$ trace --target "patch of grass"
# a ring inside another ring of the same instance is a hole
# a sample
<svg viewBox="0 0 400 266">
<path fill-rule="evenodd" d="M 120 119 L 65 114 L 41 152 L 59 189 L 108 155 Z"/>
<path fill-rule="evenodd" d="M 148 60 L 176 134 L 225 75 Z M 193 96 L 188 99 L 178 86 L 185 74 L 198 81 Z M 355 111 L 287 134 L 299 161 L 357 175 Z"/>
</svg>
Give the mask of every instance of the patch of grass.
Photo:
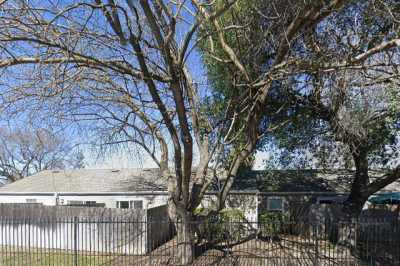
<svg viewBox="0 0 400 266">
<path fill-rule="evenodd" d="M 37 249 L 28 251 L 26 250 L 18 251 L 11 248 L 6 249 L 4 248 L 0 248 L 0 266 L 7 266 L 64 266 L 75 265 L 74 260 L 76 259 L 78 266 L 95 266 L 100 265 L 104 266 L 125 265 L 131 265 L 140 264 L 141 262 L 146 260 L 146 256 L 134 256 L 103 254 L 78 254 L 76 258 L 73 253 L 57 250 L 43 250 Z"/>
</svg>

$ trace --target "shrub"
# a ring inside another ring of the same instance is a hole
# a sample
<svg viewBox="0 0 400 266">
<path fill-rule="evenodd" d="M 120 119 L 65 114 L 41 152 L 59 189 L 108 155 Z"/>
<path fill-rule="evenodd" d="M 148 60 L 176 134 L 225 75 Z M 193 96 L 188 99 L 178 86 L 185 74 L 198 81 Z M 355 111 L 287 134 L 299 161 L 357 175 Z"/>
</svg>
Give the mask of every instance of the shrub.
<svg viewBox="0 0 400 266">
<path fill-rule="evenodd" d="M 238 240 L 245 236 L 248 231 L 244 222 L 245 220 L 244 212 L 239 209 L 224 209 L 217 215 L 212 216 L 201 225 L 203 234 L 203 238 L 210 242 L 217 243 L 217 242 L 232 241 Z M 201 210 L 198 211 L 201 212 Z"/>
<path fill-rule="evenodd" d="M 285 228 L 285 226 L 289 221 L 288 215 L 281 212 L 264 212 L 259 215 L 259 226 L 260 232 L 262 236 L 269 236 L 283 232 Z"/>
</svg>

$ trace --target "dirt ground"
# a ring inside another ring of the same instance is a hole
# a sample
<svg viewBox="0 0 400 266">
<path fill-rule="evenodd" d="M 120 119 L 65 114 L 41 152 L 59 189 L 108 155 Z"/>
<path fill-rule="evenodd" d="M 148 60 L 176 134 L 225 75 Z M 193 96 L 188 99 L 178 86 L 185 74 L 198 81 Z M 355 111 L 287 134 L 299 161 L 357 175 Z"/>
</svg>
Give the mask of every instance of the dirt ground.
<svg viewBox="0 0 400 266">
<path fill-rule="evenodd" d="M 214 249 L 206 251 L 196 258 L 193 266 L 210 265 L 231 266 L 240 265 L 259 266 L 263 265 L 270 266 L 292 266 L 297 265 L 311 266 L 318 265 L 322 266 L 339 265 L 343 266 L 366 265 L 354 257 L 348 248 L 330 244 L 328 241 L 318 240 L 312 242 L 296 237 L 286 236 L 274 240 L 252 239 L 232 247 L 219 250 Z M 123 266 L 133 265 L 137 266 L 146 265 L 156 266 L 179 265 L 178 251 L 176 239 L 173 239 L 154 250 L 150 255 L 136 255 L 96 254 L 89 254 L 79 253 L 77 258 L 79 266 Z M 27 265 L 38 266 L 49 266 L 74 265 L 74 258 L 72 254 L 61 251 L 44 251 L 37 250 L 34 252 L 12 252 L 13 249 L 4 250 L 0 248 L 0 266 L 23 266 Z M 372 265 L 392 265 L 389 263 L 375 263 Z"/>
<path fill-rule="evenodd" d="M 292 238 L 284 238 L 277 241 L 268 241 L 257 239 L 250 240 L 235 246 L 230 249 L 220 250 L 209 250 L 205 252 L 196 259 L 193 266 L 210 265 L 247 265 L 251 266 L 266 265 L 282 266 L 303 265 L 319 265 L 323 266 L 334 265 L 342 265 L 347 266 L 360 265 L 358 261 L 352 256 L 347 248 L 338 248 L 324 241 L 320 241 L 317 243 L 311 243 Z M 170 255 L 177 253 L 175 240 L 173 240 L 153 251 L 152 256 L 154 265 L 178 265 L 179 259 Z M 317 250 L 315 244 L 319 244 Z"/>
</svg>

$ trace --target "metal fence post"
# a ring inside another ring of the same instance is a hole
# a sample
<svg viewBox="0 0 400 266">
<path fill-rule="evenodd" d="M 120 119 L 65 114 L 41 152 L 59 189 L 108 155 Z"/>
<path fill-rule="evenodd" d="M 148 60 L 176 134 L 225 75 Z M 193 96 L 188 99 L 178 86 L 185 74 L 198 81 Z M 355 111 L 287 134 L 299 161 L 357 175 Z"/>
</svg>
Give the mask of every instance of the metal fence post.
<svg viewBox="0 0 400 266">
<path fill-rule="evenodd" d="M 73 235 L 74 233 L 73 239 L 74 251 L 73 260 L 73 264 L 74 266 L 78 266 L 78 231 L 78 223 L 79 218 L 75 216 L 73 220 Z"/>
<path fill-rule="evenodd" d="M 355 219 L 354 222 L 354 226 L 355 224 L 354 229 L 354 250 L 357 251 L 357 242 L 358 238 L 357 240 L 358 226 L 358 220 Z"/>
<path fill-rule="evenodd" d="M 318 229 L 319 225 L 317 222 L 315 225 L 314 223 L 315 229 L 314 228 L 315 245 L 315 253 L 314 266 L 318 266 L 319 264 L 319 249 L 318 244 L 319 246 L 318 239 L 319 235 L 318 237 L 319 230 Z"/>
<path fill-rule="evenodd" d="M 152 256 L 152 252 L 151 252 L 153 248 L 152 237 L 152 227 L 151 222 L 153 221 L 149 221 L 150 219 L 149 220 L 146 214 L 146 222 L 145 227 L 146 225 L 146 235 L 147 239 L 146 240 L 148 249 L 146 252 L 146 254 L 149 254 L 149 266 L 151 266 L 153 265 Z"/>
</svg>

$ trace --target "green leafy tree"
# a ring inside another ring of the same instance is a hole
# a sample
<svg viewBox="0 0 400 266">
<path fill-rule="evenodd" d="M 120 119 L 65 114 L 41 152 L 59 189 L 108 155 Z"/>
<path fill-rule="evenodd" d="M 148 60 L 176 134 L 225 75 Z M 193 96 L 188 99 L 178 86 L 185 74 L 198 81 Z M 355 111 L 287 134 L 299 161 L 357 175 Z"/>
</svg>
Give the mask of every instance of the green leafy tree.
<svg viewBox="0 0 400 266">
<path fill-rule="evenodd" d="M 387 154 L 387 150 L 395 150 L 399 127 L 398 97 L 399 31 L 399 3 L 395 1 L 351 1 L 344 10 L 313 26 L 311 31 L 300 33 L 295 39 L 283 45 L 275 41 L 277 35 L 284 34 L 289 40 L 293 37 L 291 31 L 283 31 L 285 22 L 311 14 L 314 7 L 321 5 L 321 1 L 304 2 L 310 9 L 304 13 L 298 12 L 293 1 L 284 1 L 269 3 L 251 2 L 239 3 L 205 31 L 209 36 L 204 39 L 204 55 L 209 76 L 221 101 L 227 103 L 225 96 L 238 95 L 234 108 L 239 108 L 242 101 L 252 94 L 251 87 L 246 87 L 246 80 L 251 80 L 256 84 L 262 80 L 263 73 L 275 63 L 285 49 L 291 49 L 284 64 L 289 64 L 290 74 L 277 72 L 278 77 L 270 83 L 267 102 L 262 111 L 264 116 L 258 128 L 265 134 L 257 144 L 259 150 L 271 143 L 282 149 L 277 165 L 289 167 L 298 166 L 340 166 L 346 168 L 355 168 L 354 178 L 350 189 L 351 193 L 344 209 L 348 215 L 357 216 L 369 196 L 399 178 L 399 165 L 384 165 L 397 153 Z M 369 176 L 370 165 L 384 167 L 387 172 L 381 176 Z M 347 61 L 362 63 L 362 67 L 352 68 L 342 62 Z M 238 119 L 237 128 L 248 121 L 244 118 Z M 288 7 L 282 14 L 275 11 L 284 6 Z M 314 155 L 318 162 L 309 162 L 310 154 Z M 292 30 L 300 25 L 291 23 Z M 223 41 L 217 42 L 213 40 L 224 39 L 226 48 Z M 230 56 L 230 51 L 234 51 L 235 57 Z M 343 1 L 331 1 L 333 5 Z"/>
</svg>

